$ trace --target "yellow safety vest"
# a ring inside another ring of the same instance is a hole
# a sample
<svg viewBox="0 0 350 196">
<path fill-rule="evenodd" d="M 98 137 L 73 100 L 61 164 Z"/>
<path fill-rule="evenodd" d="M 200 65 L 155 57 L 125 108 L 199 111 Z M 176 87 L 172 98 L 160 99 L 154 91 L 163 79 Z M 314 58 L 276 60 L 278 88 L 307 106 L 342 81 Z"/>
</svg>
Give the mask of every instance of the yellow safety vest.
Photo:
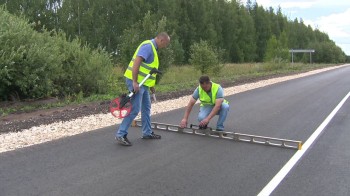
<svg viewBox="0 0 350 196">
<path fill-rule="evenodd" d="M 220 86 L 220 85 L 216 83 L 212 82 L 211 90 L 212 96 L 213 97 L 209 97 L 208 93 L 203 89 L 202 89 L 200 85 L 199 86 L 199 98 L 201 102 L 201 106 L 210 105 L 212 106 L 215 105 L 218 90 Z M 224 103 L 230 103 L 226 100 L 224 100 Z"/>
<path fill-rule="evenodd" d="M 141 63 L 138 75 L 137 82 L 140 83 L 150 71 L 154 68 L 158 69 L 159 64 L 158 55 L 154 45 L 151 40 L 147 40 L 143 42 L 142 42 L 137 49 L 134 54 L 132 59 L 129 64 L 127 69 L 125 72 L 124 76 L 132 80 L 132 68 L 137 55 L 140 48 L 145 44 L 151 44 L 154 56 L 154 61 L 149 64 L 148 64 L 144 62 Z M 145 82 L 144 85 L 149 87 L 153 87 L 155 84 L 156 78 L 156 74 L 152 74 Z"/>
</svg>

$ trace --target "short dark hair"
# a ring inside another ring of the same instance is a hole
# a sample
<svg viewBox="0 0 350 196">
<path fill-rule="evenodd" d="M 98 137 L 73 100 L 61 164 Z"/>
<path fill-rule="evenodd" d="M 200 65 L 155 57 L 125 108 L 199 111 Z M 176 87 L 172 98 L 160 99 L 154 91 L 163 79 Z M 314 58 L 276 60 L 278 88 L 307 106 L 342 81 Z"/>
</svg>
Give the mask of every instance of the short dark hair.
<svg viewBox="0 0 350 196">
<path fill-rule="evenodd" d="M 209 76 L 205 75 L 204 75 L 199 78 L 199 82 L 200 84 L 209 83 L 210 81 L 210 80 Z"/>
<path fill-rule="evenodd" d="M 164 39 L 169 39 L 170 38 L 168 34 L 166 32 L 163 32 L 159 33 L 156 37 L 160 38 L 159 39 L 163 38 Z"/>
</svg>

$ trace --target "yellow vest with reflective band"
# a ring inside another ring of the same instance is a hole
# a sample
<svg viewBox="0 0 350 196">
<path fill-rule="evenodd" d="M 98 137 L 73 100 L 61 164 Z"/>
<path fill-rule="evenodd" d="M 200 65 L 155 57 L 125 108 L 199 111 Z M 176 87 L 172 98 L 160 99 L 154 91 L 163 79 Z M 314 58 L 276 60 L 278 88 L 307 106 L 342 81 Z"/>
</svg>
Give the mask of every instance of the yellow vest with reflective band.
<svg viewBox="0 0 350 196">
<path fill-rule="evenodd" d="M 158 55 L 155 47 L 151 40 L 147 40 L 143 42 L 142 42 L 137 49 L 134 54 L 132 59 L 129 64 L 127 69 L 125 72 L 124 76 L 132 80 L 132 69 L 134 62 L 135 58 L 136 59 L 139 49 L 145 44 L 151 44 L 153 52 L 154 58 L 153 62 L 149 63 L 151 64 L 144 63 L 146 62 L 141 62 L 137 80 L 138 83 L 140 83 L 150 71 L 154 68 L 158 69 L 159 64 Z M 144 85 L 149 87 L 153 87 L 155 84 L 156 78 L 156 74 L 152 74 L 145 82 Z"/>
<path fill-rule="evenodd" d="M 199 84 L 198 90 L 199 88 L 199 98 L 201 102 L 201 106 L 209 105 L 211 106 L 215 105 L 218 90 L 220 86 L 220 85 L 213 82 L 212 81 L 211 91 L 212 97 L 209 97 L 208 93 L 203 89 L 202 89 L 200 85 Z M 224 103 L 229 103 L 228 101 L 224 100 Z"/>
</svg>

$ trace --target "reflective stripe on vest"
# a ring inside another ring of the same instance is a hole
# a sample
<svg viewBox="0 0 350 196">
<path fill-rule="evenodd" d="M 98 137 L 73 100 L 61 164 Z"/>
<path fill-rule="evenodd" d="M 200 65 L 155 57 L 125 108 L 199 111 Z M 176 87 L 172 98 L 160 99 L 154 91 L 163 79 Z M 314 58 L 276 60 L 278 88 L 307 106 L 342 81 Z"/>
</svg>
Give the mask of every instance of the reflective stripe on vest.
<svg viewBox="0 0 350 196">
<path fill-rule="evenodd" d="M 143 42 L 142 42 L 137 49 L 134 54 L 132 59 L 129 64 L 128 67 L 125 72 L 124 76 L 132 80 L 132 69 L 134 62 L 135 58 L 136 59 L 139 49 L 145 44 L 151 44 L 154 57 L 154 61 L 149 64 L 142 62 L 140 65 L 140 67 L 138 75 L 137 82 L 140 83 L 144 78 L 149 73 L 152 68 L 154 68 L 158 69 L 159 63 L 158 59 L 158 55 L 154 45 L 151 40 L 147 40 Z M 153 87 L 155 84 L 156 78 L 156 74 L 152 74 L 145 82 L 144 85 L 149 87 Z"/>
<path fill-rule="evenodd" d="M 200 85 L 199 84 L 198 90 L 199 88 L 199 98 L 201 102 L 201 106 L 210 105 L 210 106 L 214 106 L 216 101 L 217 93 L 220 86 L 220 85 L 213 82 L 212 81 L 211 91 L 212 97 L 209 97 L 208 93 L 204 90 L 202 89 Z M 224 100 L 224 103 L 228 103 L 228 101 Z"/>
</svg>

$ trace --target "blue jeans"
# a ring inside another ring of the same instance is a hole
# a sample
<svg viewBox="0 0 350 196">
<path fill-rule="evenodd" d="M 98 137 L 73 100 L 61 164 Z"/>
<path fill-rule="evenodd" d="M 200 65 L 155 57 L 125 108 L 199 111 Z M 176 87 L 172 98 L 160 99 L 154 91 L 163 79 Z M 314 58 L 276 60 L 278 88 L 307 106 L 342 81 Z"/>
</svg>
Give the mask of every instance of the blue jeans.
<svg viewBox="0 0 350 196">
<path fill-rule="evenodd" d="M 116 136 L 119 137 L 123 137 L 123 136 L 128 134 L 128 129 L 132 123 L 132 122 L 141 110 L 141 112 L 142 132 L 143 136 L 151 135 L 152 132 L 151 125 L 150 113 L 151 109 L 151 102 L 150 98 L 149 87 L 143 85 L 142 87 L 141 85 L 139 92 L 134 95 L 131 100 L 132 108 L 132 109 L 129 115 L 123 119 L 122 123 L 120 124 L 119 128 L 116 132 Z M 126 84 L 129 91 L 133 91 L 133 81 L 129 79 L 126 79 Z"/>
<path fill-rule="evenodd" d="M 218 116 L 219 114 L 218 122 L 217 120 L 217 125 L 216 129 L 223 130 L 224 130 L 224 122 L 226 119 L 229 109 L 229 105 L 226 103 L 222 103 L 221 107 L 217 114 Z M 198 121 L 200 122 L 208 116 L 214 107 L 215 106 L 201 106 L 200 109 L 198 116 Z"/>
</svg>

